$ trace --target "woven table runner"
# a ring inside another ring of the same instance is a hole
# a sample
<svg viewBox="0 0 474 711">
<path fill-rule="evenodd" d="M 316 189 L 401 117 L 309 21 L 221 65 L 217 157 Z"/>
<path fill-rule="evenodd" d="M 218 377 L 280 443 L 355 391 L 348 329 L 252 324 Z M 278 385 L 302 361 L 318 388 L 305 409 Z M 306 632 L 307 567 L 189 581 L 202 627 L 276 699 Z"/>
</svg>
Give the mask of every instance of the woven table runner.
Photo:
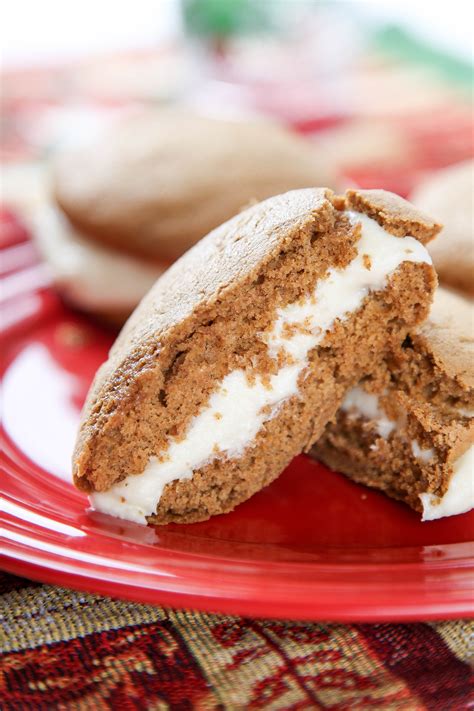
<svg viewBox="0 0 474 711">
<path fill-rule="evenodd" d="M 412 709 L 461 710 L 473 708 L 472 672 L 474 623 L 467 621 L 407 624 L 371 624 L 349 625 L 249 619 L 132 603 L 41 584 L 0 573 L 0 705 L 1 711 L 67 709 L 163 710 L 168 709 Z"/>
</svg>

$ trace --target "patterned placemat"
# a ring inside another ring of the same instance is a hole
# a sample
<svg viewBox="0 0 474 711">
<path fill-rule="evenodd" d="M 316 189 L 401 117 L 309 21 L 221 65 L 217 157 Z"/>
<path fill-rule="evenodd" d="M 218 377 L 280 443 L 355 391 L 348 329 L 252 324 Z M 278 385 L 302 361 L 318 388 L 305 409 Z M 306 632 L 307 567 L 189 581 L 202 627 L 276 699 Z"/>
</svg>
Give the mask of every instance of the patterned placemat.
<svg viewBox="0 0 474 711">
<path fill-rule="evenodd" d="M 40 584 L 9 575 L 0 575 L 0 708 L 4 711 L 66 709 L 90 710 L 239 709 L 391 709 L 455 711 L 472 708 L 472 674 L 474 623 L 466 621 L 408 624 L 375 624 L 347 625 L 247 619 L 137 604 Z"/>
</svg>

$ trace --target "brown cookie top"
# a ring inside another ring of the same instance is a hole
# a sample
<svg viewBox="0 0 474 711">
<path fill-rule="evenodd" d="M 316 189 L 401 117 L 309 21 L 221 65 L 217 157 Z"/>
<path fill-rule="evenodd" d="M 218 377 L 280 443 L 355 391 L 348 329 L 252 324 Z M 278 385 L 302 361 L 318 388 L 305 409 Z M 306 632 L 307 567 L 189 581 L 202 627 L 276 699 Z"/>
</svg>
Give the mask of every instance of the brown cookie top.
<svg viewBox="0 0 474 711">
<path fill-rule="evenodd" d="M 466 387 L 470 388 L 474 387 L 474 303 L 458 295 L 443 288 L 439 287 L 435 293 L 434 299 L 428 319 L 418 330 L 418 334 L 423 340 L 422 346 L 426 352 L 430 353 L 438 367 L 444 371 L 449 378 L 455 379 Z"/>
<path fill-rule="evenodd" d="M 242 280 L 284 248 L 305 225 L 315 222 L 315 229 L 322 231 L 328 228 L 333 217 L 333 202 L 340 209 L 356 209 L 368 215 L 376 208 L 386 205 L 382 224 L 391 231 L 403 235 L 416 233 L 421 242 L 427 241 L 438 227 L 401 198 L 384 191 L 376 191 L 376 201 L 371 203 L 371 191 L 347 191 L 347 199 L 337 197 L 327 188 L 310 188 L 288 192 L 268 199 L 247 209 L 214 230 L 172 265 L 156 283 L 131 316 L 114 345 L 110 355 L 114 358 L 120 357 L 148 339 L 157 341 L 192 314 L 202 305 L 209 306 L 211 302 L 218 302 L 219 294 L 230 288 L 235 288 Z M 412 232 L 405 231 L 404 216 L 409 215 Z M 392 219 L 392 198 L 396 198 L 396 212 Z M 403 215 L 397 222 L 397 214 Z M 360 204 L 355 204 L 359 196 Z"/>
<path fill-rule="evenodd" d="M 310 142 L 272 123 L 223 121 L 171 110 L 151 110 L 125 122 L 97 145 L 58 157 L 54 172 L 54 193 L 56 201 L 73 224 L 90 238 L 138 255 L 161 259 L 175 259 L 211 230 L 243 209 L 252 201 L 258 201 L 288 190 L 316 185 L 333 185 L 332 172 L 322 163 Z"/>
<path fill-rule="evenodd" d="M 162 348 L 169 339 L 192 328 L 194 323 L 199 321 L 201 312 L 219 304 L 219 298 L 229 289 L 238 289 L 240 283 L 252 277 L 252 273 L 279 253 L 306 224 L 317 223 L 322 230 L 328 227 L 333 219 L 332 192 L 324 187 L 289 192 L 266 200 L 245 210 L 214 230 L 187 252 L 164 273 L 141 302 L 125 325 L 111 349 L 108 361 L 99 369 L 89 400 L 94 400 L 101 389 L 106 387 L 110 375 L 117 385 L 119 378 L 124 384 L 127 380 L 127 373 L 134 369 L 141 353 Z"/>
<path fill-rule="evenodd" d="M 440 231 L 441 225 L 427 214 L 418 209 L 409 202 L 405 200 L 398 195 L 381 189 L 371 189 L 367 190 L 347 190 L 346 195 L 346 201 L 348 208 L 364 213 L 374 219 L 388 231 L 398 236 L 410 235 L 417 238 L 421 242 L 425 244 L 434 238 Z"/>
</svg>

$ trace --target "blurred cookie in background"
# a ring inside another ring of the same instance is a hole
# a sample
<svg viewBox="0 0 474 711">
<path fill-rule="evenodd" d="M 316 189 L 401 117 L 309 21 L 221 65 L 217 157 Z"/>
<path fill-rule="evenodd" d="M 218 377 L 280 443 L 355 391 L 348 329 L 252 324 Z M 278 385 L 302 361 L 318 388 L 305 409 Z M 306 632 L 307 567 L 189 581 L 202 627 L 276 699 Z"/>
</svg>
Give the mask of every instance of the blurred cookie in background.
<svg viewBox="0 0 474 711">
<path fill-rule="evenodd" d="M 36 244 L 43 258 L 48 265 L 55 284 L 66 302 L 94 314 L 112 325 L 122 325 L 136 305 L 167 267 L 160 266 L 93 242 L 87 239 L 72 226 L 59 210 L 49 205 L 44 205 L 36 214 L 34 220 L 34 235 Z"/>
<path fill-rule="evenodd" d="M 169 109 L 147 111 L 121 122 L 96 144 L 59 155 L 52 168 L 52 206 L 38 211 L 34 221 L 35 236 L 43 256 L 50 265 L 57 285 L 68 301 L 85 310 L 122 323 L 159 275 L 177 258 L 208 232 L 249 204 L 293 188 L 335 184 L 331 170 L 321 162 L 311 143 L 273 123 L 217 120 Z"/>
<path fill-rule="evenodd" d="M 474 297 L 474 224 L 473 220 L 474 182 L 474 161 L 465 161 L 436 172 L 425 179 L 413 192 L 411 198 L 416 206 L 434 216 L 445 226 L 436 239 L 428 246 L 441 283 L 462 292 L 470 297 Z"/>
</svg>

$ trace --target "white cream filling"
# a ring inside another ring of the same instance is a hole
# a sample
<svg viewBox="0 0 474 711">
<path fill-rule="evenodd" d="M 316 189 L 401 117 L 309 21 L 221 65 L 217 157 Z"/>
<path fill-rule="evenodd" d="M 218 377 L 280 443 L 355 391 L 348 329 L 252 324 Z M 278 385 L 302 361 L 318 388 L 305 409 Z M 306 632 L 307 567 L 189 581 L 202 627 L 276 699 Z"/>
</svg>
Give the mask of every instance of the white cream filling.
<svg viewBox="0 0 474 711">
<path fill-rule="evenodd" d="M 70 301 L 87 310 L 105 310 L 132 311 L 161 274 L 165 268 L 94 243 L 74 228 L 58 210 L 52 207 L 42 207 L 33 220 L 33 232 L 36 244 L 50 269 L 54 280 Z"/>
<path fill-rule="evenodd" d="M 337 319 L 344 319 L 360 307 L 367 293 L 385 288 L 388 278 L 404 261 L 432 263 L 426 249 L 413 237 L 398 238 L 388 233 L 375 221 L 358 213 L 348 213 L 352 221 L 362 223 L 362 233 L 357 245 L 358 254 L 347 267 L 329 269 L 326 278 L 319 280 L 312 295 L 308 298 L 279 309 L 271 331 L 257 335 L 267 344 L 272 358 L 281 352 L 292 357 L 291 364 L 283 366 L 265 385 L 259 376 L 251 383 L 243 370 L 233 371 L 225 377 L 200 413 L 191 420 L 185 438 L 180 441 L 170 439 L 163 459 L 152 457 L 142 473 L 131 475 L 105 492 L 92 494 L 91 503 L 95 509 L 140 523 L 146 523 L 146 517 L 155 512 L 165 485 L 172 481 L 191 478 L 194 472 L 218 457 L 237 458 L 249 447 L 266 421 L 272 418 L 281 404 L 298 393 L 298 379 L 308 366 L 308 353 L 321 341 Z M 370 257 L 371 269 L 366 268 L 366 255 Z"/>
<path fill-rule="evenodd" d="M 415 457 L 426 463 L 432 459 L 435 454 L 433 448 L 422 448 L 416 440 L 413 440 L 411 444 L 412 451 Z"/>
<path fill-rule="evenodd" d="M 447 493 L 440 498 L 428 493 L 419 494 L 423 505 L 423 515 L 422 520 L 429 520 L 454 515 L 465 512 L 474 508 L 474 461 L 473 446 L 453 464 L 454 472 L 449 483 Z M 351 418 L 363 417 L 374 422 L 379 435 L 385 439 L 396 426 L 396 422 L 388 418 L 380 406 L 378 396 L 367 392 L 357 385 L 348 392 L 341 407 Z M 414 456 L 426 463 L 435 457 L 434 449 L 428 448 L 422 448 L 417 441 L 413 440 L 410 444 Z"/>
<path fill-rule="evenodd" d="M 419 495 L 423 506 L 423 510 L 422 521 L 438 519 L 447 516 L 455 515 L 467 512 L 474 508 L 474 445 L 470 445 L 472 446 L 460 457 L 455 461 L 453 467 L 454 471 L 450 481 L 449 486 L 446 492 L 441 498 L 429 493 L 423 493 Z"/>
<path fill-rule="evenodd" d="M 347 393 L 340 408 L 347 413 L 350 418 L 356 418 L 362 416 L 369 420 L 373 421 L 376 427 L 378 434 L 385 439 L 386 439 L 395 427 L 395 423 L 386 416 L 379 404 L 379 399 L 377 395 L 369 393 L 357 385 Z"/>
</svg>

